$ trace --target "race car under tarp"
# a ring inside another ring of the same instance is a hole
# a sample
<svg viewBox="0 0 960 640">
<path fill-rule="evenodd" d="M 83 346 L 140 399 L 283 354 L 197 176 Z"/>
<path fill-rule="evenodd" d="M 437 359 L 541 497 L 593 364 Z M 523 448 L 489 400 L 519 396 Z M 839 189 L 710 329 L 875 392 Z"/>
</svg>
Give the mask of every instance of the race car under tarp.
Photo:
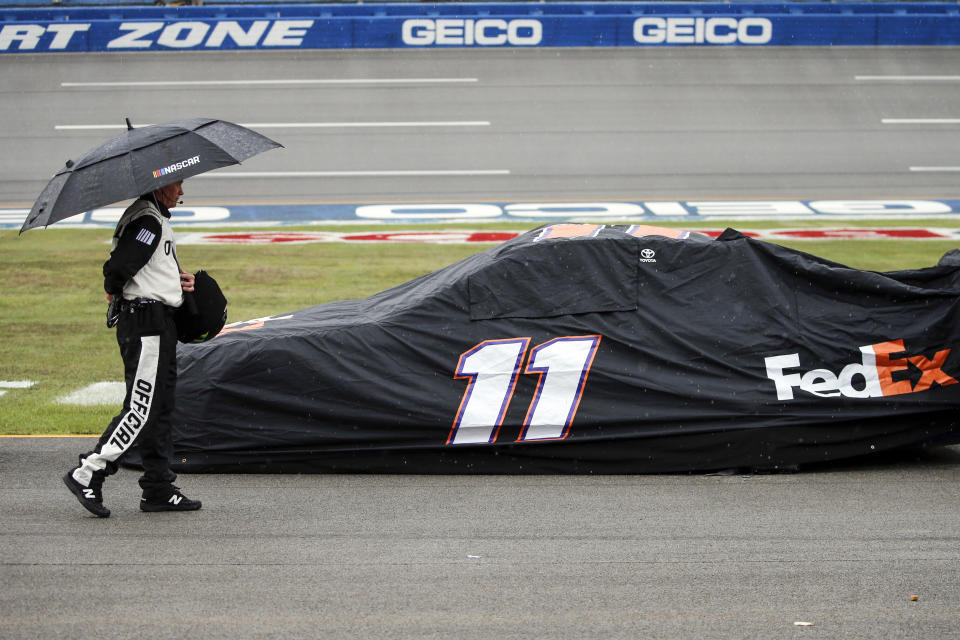
<svg viewBox="0 0 960 640">
<path fill-rule="evenodd" d="M 208 343 L 182 345 L 174 426 L 175 470 L 203 472 L 575 473 L 693 472 L 735 468 L 773 470 L 873 454 L 901 447 L 952 444 L 960 441 L 960 352 L 960 253 L 953 251 L 931 268 L 885 273 L 861 271 L 727 230 L 718 238 L 648 227 L 562 224 L 537 229 L 440 270 L 365 299 L 333 302 L 232 326 Z"/>
</svg>

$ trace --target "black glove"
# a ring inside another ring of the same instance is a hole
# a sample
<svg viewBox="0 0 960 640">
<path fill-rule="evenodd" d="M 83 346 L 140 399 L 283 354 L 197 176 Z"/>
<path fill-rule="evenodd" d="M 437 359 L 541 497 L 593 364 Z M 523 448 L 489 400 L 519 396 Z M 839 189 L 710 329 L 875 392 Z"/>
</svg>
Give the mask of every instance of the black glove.
<svg viewBox="0 0 960 640">
<path fill-rule="evenodd" d="M 120 307 L 122 296 L 114 295 L 108 305 L 106 313 L 106 324 L 107 328 L 112 328 L 117 325 L 120 313 Z"/>
</svg>

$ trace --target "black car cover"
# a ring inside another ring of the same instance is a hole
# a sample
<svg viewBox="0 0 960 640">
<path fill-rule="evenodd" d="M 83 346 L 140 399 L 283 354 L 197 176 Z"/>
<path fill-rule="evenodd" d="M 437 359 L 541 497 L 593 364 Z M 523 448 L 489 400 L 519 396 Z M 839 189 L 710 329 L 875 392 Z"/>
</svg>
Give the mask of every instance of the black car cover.
<svg viewBox="0 0 960 640">
<path fill-rule="evenodd" d="M 780 469 L 877 453 L 904 446 L 950 444 L 960 441 L 960 355 L 953 352 L 960 339 L 960 252 L 949 252 L 935 267 L 886 273 L 862 271 L 727 230 L 716 240 L 690 233 L 631 226 L 561 224 L 537 229 L 445 268 L 362 300 L 340 301 L 229 326 L 210 343 L 180 345 L 180 375 L 173 423 L 176 470 L 204 472 L 607 473 L 691 472 L 733 468 Z"/>
</svg>

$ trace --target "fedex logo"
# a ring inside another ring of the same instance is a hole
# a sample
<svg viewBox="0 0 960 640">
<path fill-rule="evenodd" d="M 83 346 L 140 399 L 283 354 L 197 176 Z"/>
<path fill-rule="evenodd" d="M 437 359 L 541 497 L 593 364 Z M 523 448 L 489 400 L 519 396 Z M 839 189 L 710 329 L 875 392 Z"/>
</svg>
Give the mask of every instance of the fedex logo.
<svg viewBox="0 0 960 640">
<path fill-rule="evenodd" d="M 835 397 L 868 398 L 920 392 L 929 389 L 934 383 L 945 386 L 959 382 L 943 371 L 942 367 L 950 353 L 950 348 L 939 351 L 930 359 L 922 355 L 907 356 L 903 340 L 894 340 L 860 347 L 860 362 L 849 363 L 838 374 L 826 369 L 815 369 L 804 372 L 787 372 L 800 367 L 800 354 L 796 353 L 765 357 L 766 375 L 775 384 L 778 400 L 793 400 L 796 389 L 820 397 Z M 915 384 L 903 374 L 914 369 L 920 372 L 920 377 Z"/>
</svg>

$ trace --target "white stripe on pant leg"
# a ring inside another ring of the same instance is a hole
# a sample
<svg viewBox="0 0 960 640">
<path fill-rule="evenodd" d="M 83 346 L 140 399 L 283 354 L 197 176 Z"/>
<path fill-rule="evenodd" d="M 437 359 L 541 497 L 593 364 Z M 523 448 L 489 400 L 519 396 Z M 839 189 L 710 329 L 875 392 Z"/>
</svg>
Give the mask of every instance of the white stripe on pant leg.
<svg viewBox="0 0 960 640">
<path fill-rule="evenodd" d="M 141 347 L 139 360 L 129 402 L 130 408 L 123 416 L 108 439 L 99 452 L 88 455 L 73 473 L 73 478 L 83 486 L 89 486 L 94 472 L 103 470 L 109 462 L 116 461 L 133 443 L 149 416 L 156 390 L 160 342 L 160 336 L 141 336 Z"/>
</svg>

